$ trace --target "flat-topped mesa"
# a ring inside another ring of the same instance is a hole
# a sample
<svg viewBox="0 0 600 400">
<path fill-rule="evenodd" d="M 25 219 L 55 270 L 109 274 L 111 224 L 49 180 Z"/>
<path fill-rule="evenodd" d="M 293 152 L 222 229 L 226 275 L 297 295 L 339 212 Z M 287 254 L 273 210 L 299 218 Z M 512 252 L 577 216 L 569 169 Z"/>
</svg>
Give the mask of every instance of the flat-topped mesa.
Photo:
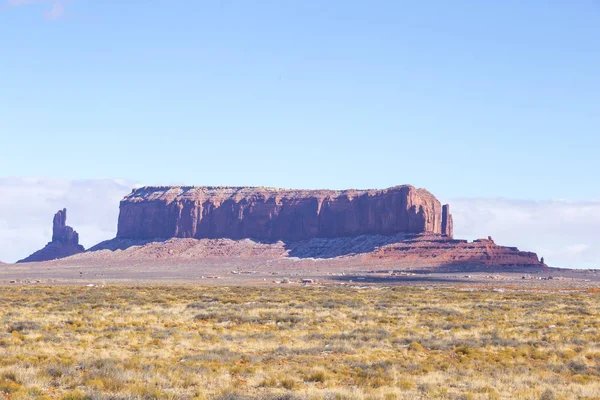
<svg viewBox="0 0 600 400">
<path fill-rule="evenodd" d="M 53 230 L 52 241 L 48 243 L 45 247 L 39 250 L 22 260 L 17 263 L 30 262 L 38 262 L 52 260 L 67 257 L 85 251 L 84 247 L 79 244 L 79 234 L 71 227 L 66 225 L 67 212 L 66 208 L 58 211 L 54 216 L 53 221 Z"/>
<path fill-rule="evenodd" d="M 144 187 L 134 190 L 121 201 L 117 237 L 135 239 L 170 238 L 229 238 L 234 239 L 249 238 L 266 241 L 289 240 L 303 240 L 318 237 L 327 238 L 353 236 L 368 234 L 390 235 L 398 233 L 429 233 L 442 234 L 442 207 L 440 202 L 426 190 L 407 185 L 380 190 L 297 190 L 257 187 Z"/>
</svg>

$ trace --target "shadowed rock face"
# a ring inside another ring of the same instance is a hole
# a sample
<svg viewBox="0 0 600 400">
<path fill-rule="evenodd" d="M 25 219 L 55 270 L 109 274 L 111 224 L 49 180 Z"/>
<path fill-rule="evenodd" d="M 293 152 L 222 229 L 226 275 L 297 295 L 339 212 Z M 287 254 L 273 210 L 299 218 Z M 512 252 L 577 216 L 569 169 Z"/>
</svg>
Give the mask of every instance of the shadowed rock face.
<svg viewBox="0 0 600 400">
<path fill-rule="evenodd" d="M 429 191 L 405 185 L 382 190 L 293 190 L 257 187 L 145 187 L 134 190 L 121 201 L 117 237 L 133 239 L 172 238 L 228 238 L 235 239 L 250 238 L 266 241 L 345 237 L 368 234 L 391 235 L 398 233 L 442 233 L 442 205 Z"/>
<path fill-rule="evenodd" d="M 53 231 L 52 242 L 59 242 L 64 244 L 79 245 L 79 238 L 78 233 L 74 231 L 72 227 L 66 225 L 67 212 L 66 208 L 58 211 L 55 215 L 53 221 Z"/>
<path fill-rule="evenodd" d="M 313 238 L 302 241 L 280 241 L 268 243 L 245 239 L 236 240 L 225 238 L 212 239 L 174 238 L 161 240 L 117 238 L 100 243 L 84 253 L 68 259 L 71 263 L 86 263 L 119 265 L 146 264 L 156 262 L 168 265 L 197 265 L 199 258 L 208 263 L 218 263 L 246 268 L 252 265 L 265 265 L 266 259 L 271 266 L 286 264 L 291 261 L 299 267 L 303 259 L 312 264 L 316 258 L 321 261 L 319 268 L 358 266 L 364 269 L 393 268 L 436 268 L 459 271 L 485 270 L 538 269 L 546 267 L 533 252 L 519 251 L 516 247 L 499 246 L 490 239 L 480 239 L 472 242 L 452 239 L 445 235 L 428 233 L 420 234 L 399 233 L 391 236 L 373 235 L 363 235 L 351 237 L 325 238 Z"/>
<path fill-rule="evenodd" d="M 452 216 L 450 213 L 450 206 L 447 204 L 443 206 L 442 211 L 442 224 L 441 231 L 442 229 L 442 234 L 450 238 L 453 238 L 453 221 Z"/>
<path fill-rule="evenodd" d="M 58 211 L 54 216 L 53 223 L 53 230 L 52 241 L 48 243 L 45 247 L 37 251 L 25 259 L 18 261 L 19 263 L 28 262 L 38 262 L 45 261 L 67 257 L 85 251 L 84 247 L 79 244 L 79 237 L 77 232 L 71 227 L 66 225 L 67 210 L 63 209 Z"/>
</svg>

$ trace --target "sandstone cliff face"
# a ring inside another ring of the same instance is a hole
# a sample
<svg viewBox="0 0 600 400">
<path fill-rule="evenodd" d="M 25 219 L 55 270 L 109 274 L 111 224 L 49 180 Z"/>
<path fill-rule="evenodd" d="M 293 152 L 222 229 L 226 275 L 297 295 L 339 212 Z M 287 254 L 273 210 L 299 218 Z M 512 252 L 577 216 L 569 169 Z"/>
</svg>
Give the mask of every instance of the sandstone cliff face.
<svg viewBox="0 0 600 400">
<path fill-rule="evenodd" d="M 241 256 L 245 260 L 269 258 L 335 258 L 341 256 L 358 256 L 364 265 L 374 262 L 404 265 L 451 268 L 470 265 L 512 267 L 543 267 L 535 253 L 520 251 L 516 248 L 496 245 L 490 238 L 470 242 L 453 239 L 453 221 L 449 205 L 442 206 L 434 196 L 425 190 L 406 185 L 382 190 L 288 190 L 268 188 L 233 187 L 146 187 L 135 190 L 121 201 L 117 238 L 97 245 L 92 251 L 124 249 L 117 257 L 191 260 L 199 258 L 237 259 Z"/>
<path fill-rule="evenodd" d="M 304 240 L 317 237 L 326 238 L 354 236 L 366 234 L 390 235 L 401 232 L 408 233 L 442 233 L 442 205 L 429 191 L 405 185 L 382 190 L 349 190 L 341 191 L 319 190 L 288 190 L 272 188 L 252 187 L 145 187 L 134 190 L 121 201 L 117 237 L 133 239 L 172 238 L 229 238 L 233 239 L 250 238 L 266 241 L 289 240 Z"/>
<path fill-rule="evenodd" d="M 66 208 L 58 211 L 55 215 L 53 221 L 53 231 L 52 242 L 59 242 L 68 245 L 79 245 L 79 238 L 78 233 L 74 231 L 72 227 L 66 225 L 67 212 Z"/>
<path fill-rule="evenodd" d="M 442 227 L 441 225 L 442 234 L 450 238 L 453 238 L 453 221 L 452 216 L 450 213 L 450 206 L 447 204 L 443 206 L 442 211 Z"/>
<path fill-rule="evenodd" d="M 66 225 L 67 210 L 63 209 L 58 211 L 54 216 L 53 221 L 53 230 L 52 241 L 48 243 L 45 247 L 39 250 L 22 260 L 17 263 L 30 262 L 38 262 L 52 260 L 67 257 L 85 251 L 84 247 L 79 244 L 79 234 L 71 227 Z"/>
</svg>

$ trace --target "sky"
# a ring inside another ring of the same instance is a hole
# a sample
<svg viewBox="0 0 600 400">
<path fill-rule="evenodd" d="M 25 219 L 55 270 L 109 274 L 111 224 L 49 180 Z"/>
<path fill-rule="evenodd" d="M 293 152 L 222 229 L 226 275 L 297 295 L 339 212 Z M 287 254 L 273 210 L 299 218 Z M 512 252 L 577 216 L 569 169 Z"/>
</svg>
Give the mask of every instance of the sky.
<svg viewBox="0 0 600 400">
<path fill-rule="evenodd" d="M 597 265 L 600 241 L 592 223 L 598 227 L 600 122 L 600 1 L 421 1 L 304 1 L 31 0 L 0 0 L 0 193 L 12 193 L 16 186 L 47 197 L 36 202 L 62 208 L 55 200 L 74 195 L 70 185 L 85 186 L 95 197 L 90 202 L 69 200 L 75 209 L 105 200 L 110 213 L 118 212 L 118 198 L 129 191 L 126 184 L 246 185 L 297 188 L 383 188 L 405 183 L 427 188 L 442 201 L 466 204 L 466 212 L 456 209 L 456 225 L 467 236 L 499 233 L 509 244 L 560 253 L 577 266 Z M 30 230 L 43 230 L 55 210 L 43 207 Z M 93 238 L 113 232 L 112 228 L 95 221 Z M 0 242 L 0 260 L 14 259 L 13 248 Z M 553 240 L 537 232 L 553 221 Z M 5 237 L 12 217 L 0 217 Z M 103 196 L 109 182 L 117 182 L 114 194 Z"/>
</svg>

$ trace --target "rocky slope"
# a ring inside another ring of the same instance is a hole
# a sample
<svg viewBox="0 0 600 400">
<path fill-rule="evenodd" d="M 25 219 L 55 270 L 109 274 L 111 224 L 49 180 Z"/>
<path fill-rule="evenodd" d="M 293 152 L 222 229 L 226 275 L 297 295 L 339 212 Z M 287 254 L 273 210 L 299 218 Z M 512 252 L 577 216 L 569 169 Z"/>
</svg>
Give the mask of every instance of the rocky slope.
<svg viewBox="0 0 600 400">
<path fill-rule="evenodd" d="M 233 240 L 224 238 L 214 239 L 172 238 L 164 241 L 148 240 L 137 240 L 118 238 L 101 243 L 84 253 L 68 259 L 72 262 L 92 261 L 100 259 L 109 263 L 165 262 L 171 265 L 197 264 L 199 260 L 211 263 L 216 261 L 233 266 L 264 265 L 265 261 L 278 263 L 320 260 L 326 262 L 352 264 L 360 265 L 365 268 L 375 265 L 387 265 L 421 267 L 455 267 L 475 265 L 494 267 L 544 267 L 535 253 L 522 251 L 514 247 L 499 246 L 490 238 L 469 242 L 465 240 L 455 240 L 439 234 L 411 234 L 399 233 L 391 236 L 375 235 L 363 235 L 352 237 L 324 238 L 313 238 L 302 241 L 264 243 L 248 239 Z"/>
<path fill-rule="evenodd" d="M 434 268 L 445 267 L 468 270 L 473 266 L 483 266 L 487 269 L 494 268 L 528 267 L 541 268 L 546 267 L 533 252 L 520 251 L 515 247 L 498 246 L 491 238 L 473 241 L 455 240 L 440 234 L 411 234 L 399 233 L 391 236 L 377 235 L 363 235 L 351 237 L 325 238 L 313 238 L 301 241 L 277 242 L 268 243 L 247 239 L 234 240 L 225 238 L 213 239 L 174 238 L 166 240 L 148 240 L 117 238 L 103 242 L 91 248 L 87 252 L 66 259 L 72 263 L 99 262 L 113 264 L 150 264 L 181 265 L 218 264 L 243 267 L 278 264 L 292 262 L 297 265 L 318 260 L 327 265 L 344 267 L 354 265 L 369 269 L 375 266 L 412 267 Z"/>
<path fill-rule="evenodd" d="M 53 230 L 52 241 L 48 243 L 45 247 L 37 251 L 26 258 L 19 261 L 17 263 L 32 262 L 38 262 L 52 260 L 67 257 L 85 251 L 84 247 L 79 244 L 79 234 L 71 227 L 66 225 L 67 210 L 63 209 L 58 211 L 54 216 L 53 221 Z"/>
<path fill-rule="evenodd" d="M 368 234 L 391 235 L 398 233 L 428 233 L 444 234 L 452 238 L 452 220 L 447 206 L 443 208 L 439 201 L 428 191 L 407 185 L 381 190 L 292 190 L 257 187 L 144 187 L 135 190 L 121 201 L 117 237 L 130 239 L 173 238 L 226 238 L 235 239 L 250 238 L 263 241 L 296 241 L 314 238 L 331 238 L 355 236 Z"/>
<path fill-rule="evenodd" d="M 393 260 L 399 260 L 417 265 L 447 266 L 476 264 L 488 266 L 507 267 L 545 267 L 543 261 L 539 261 L 537 254 L 532 252 L 521 251 L 517 248 L 497 245 L 490 237 L 469 242 L 465 240 L 456 240 L 437 235 L 425 235 L 416 236 L 400 241 L 379 247 L 372 252 L 370 256 L 378 259 Z"/>
</svg>

